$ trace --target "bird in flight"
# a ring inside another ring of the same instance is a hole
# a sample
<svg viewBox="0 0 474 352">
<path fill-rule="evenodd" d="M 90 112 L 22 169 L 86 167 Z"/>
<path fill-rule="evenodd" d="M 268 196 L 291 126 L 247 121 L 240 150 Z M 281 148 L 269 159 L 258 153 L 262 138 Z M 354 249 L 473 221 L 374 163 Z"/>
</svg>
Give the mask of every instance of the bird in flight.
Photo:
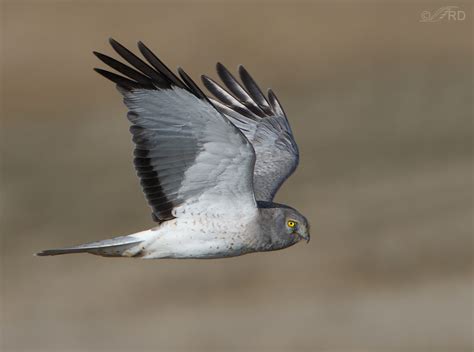
<svg viewBox="0 0 474 352">
<path fill-rule="evenodd" d="M 292 207 L 272 201 L 281 184 L 294 172 L 298 164 L 299 154 L 286 114 L 272 90 L 265 96 L 245 68 L 241 65 L 238 70 L 241 83 L 221 64 L 217 63 L 217 72 L 225 87 L 206 76 L 202 76 L 203 83 L 212 95 L 208 97 L 182 69 L 178 68 L 179 76 L 175 75 L 156 55 L 141 42 L 137 45 L 144 59 L 139 57 L 111 38 L 110 45 L 126 63 L 94 51 L 98 59 L 120 74 L 96 68 L 96 72 L 115 83 L 128 109 L 128 118 L 135 148 L 133 162 L 143 190 L 157 225 L 152 229 L 125 236 L 63 248 L 40 251 L 37 255 L 45 256 L 75 253 L 87 253 L 110 257 L 169 258 L 217 258 L 232 257 L 250 253 L 283 249 L 304 240 L 310 241 L 309 224 L 306 218 Z"/>
</svg>

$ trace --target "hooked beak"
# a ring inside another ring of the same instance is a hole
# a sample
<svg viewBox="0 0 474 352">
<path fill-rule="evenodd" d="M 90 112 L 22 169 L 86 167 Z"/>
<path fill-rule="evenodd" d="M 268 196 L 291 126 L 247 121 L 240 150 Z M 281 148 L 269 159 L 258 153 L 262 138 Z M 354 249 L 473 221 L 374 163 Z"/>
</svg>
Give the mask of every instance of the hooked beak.
<svg viewBox="0 0 474 352">
<path fill-rule="evenodd" d="M 301 239 L 306 240 L 307 243 L 309 243 L 310 239 L 310 234 L 308 230 L 307 229 L 303 229 L 305 230 L 298 233 L 298 234 Z"/>
<path fill-rule="evenodd" d="M 306 241 L 308 244 L 310 240 L 310 236 L 309 234 L 301 235 L 301 234 L 299 235 L 301 239 L 306 240 Z"/>
</svg>

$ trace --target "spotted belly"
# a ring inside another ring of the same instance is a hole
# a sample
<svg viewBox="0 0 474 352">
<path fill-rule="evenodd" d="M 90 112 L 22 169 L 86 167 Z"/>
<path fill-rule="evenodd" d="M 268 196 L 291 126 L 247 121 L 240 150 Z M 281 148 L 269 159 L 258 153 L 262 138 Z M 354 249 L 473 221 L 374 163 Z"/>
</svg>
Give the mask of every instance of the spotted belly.
<svg viewBox="0 0 474 352">
<path fill-rule="evenodd" d="M 199 259 L 220 258 L 237 256 L 253 252 L 255 247 L 254 240 L 255 236 L 251 236 L 250 232 L 251 222 L 235 222 L 235 226 L 227 226 L 233 223 L 227 219 L 223 226 L 223 219 L 213 218 L 191 217 L 193 218 L 180 218 L 165 222 L 156 228 L 151 230 L 151 233 L 146 240 L 124 253 L 124 256 L 139 257 L 147 259 L 170 258 L 194 258 Z"/>
</svg>

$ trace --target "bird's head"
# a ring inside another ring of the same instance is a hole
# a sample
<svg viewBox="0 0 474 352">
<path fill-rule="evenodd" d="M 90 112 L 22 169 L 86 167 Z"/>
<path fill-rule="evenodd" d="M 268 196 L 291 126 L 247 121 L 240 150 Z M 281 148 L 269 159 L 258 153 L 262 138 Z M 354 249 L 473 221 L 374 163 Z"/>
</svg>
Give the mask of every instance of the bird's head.
<svg viewBox="0 0 474 352">
<path fill-rule="evenodd" d="M 272 249 L 279 249 L 287 247 L 297 243 L 302 240 L 310 241 L 310 227 L 308 219 L 295 209 L 282 204 L 269 203 L 268 205 L 264 205 L 261 210 L 264 217 L 271 221 L 273 225 L 273 229 L 270 234 L 272 245 Z M 268 219 L 269 216 L 272 219 Z"/>
<path fill-rule="evenodd" d="M 292 208 L 281 208 L 283 211 L 284 219 L 284 223 L 279 226 L 284 226 L 284 230 L 289 239 L 295 241 L 295 243 L 305 239 L 308 243 L 310 239 L 310 226 L 308 220 L 300 213 L 296 210 Z"/>
</svg>

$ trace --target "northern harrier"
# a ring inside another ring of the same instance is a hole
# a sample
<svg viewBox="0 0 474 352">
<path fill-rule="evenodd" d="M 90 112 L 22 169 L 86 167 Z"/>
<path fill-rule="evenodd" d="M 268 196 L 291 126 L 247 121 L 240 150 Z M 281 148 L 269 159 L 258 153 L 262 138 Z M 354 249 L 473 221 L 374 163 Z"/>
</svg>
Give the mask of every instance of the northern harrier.
<svg viewBox="0 0 474 352">
<path fill-rule="evenodd" d="M 239 256 L 247 253 L 282 249 L 295 244 L 302 239 L 309 241 L 309 224 L 305 217 L 292 207 L 272 202 L 275 194 L 285 180 L 291 175 L 298 165 L 299 155 L 288 120 L 274 93 L 270 89 L 266 97 L 243 66 L 238 67 L 241 83 L 221 64 L 217 63 L 217 72 L 226 89 L 206 76 L 202 76 L 203 83 L 214 97 L 208 97 L 180 67 L 177 76 L 140 41 L 138 47 L 145 60 L 141 59 L 111 38 L 110 43 L 114 49 L 130 66 L 103 54 L 94 52 L 99 59 L 122 75 L 99 69 L 94 70 L 116 84 L 129 110 L 127 117 L 131 123 L 130 129 L 135 144 L 134 164 L 153 217 L 158 225 L 152 229 L 126 236 L 64 248 L 41 251 L 38 255 L 43 256 L 73 253 L 88 253 L 105 256 L 156 258 L 217 258 Z"/>
</svg>

